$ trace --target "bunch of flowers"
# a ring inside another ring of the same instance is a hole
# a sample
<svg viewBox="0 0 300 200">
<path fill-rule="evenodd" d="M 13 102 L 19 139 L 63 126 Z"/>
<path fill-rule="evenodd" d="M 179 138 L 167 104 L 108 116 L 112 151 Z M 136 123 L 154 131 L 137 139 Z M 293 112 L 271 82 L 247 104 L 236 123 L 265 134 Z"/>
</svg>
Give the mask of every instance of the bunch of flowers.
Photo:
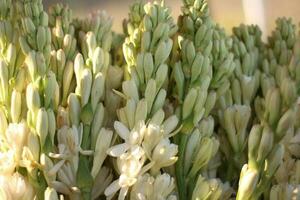
<svg viewBox="0 0 300 200">
<path fill-rule="evenodd" d="M 243 25 L 233 28 L 232 35 L 228 35 L 211 17 L 206 0 L 183 0 L 181 13 L 176 23 L 164 1 L 152 2 L 137 1 L 131 6 L 121 34 L 112 31 L 112 18 L 104 11 L 93 13 L 85 19 L 74 19 L 71 10 L 67 5 L 59 4 L 50 7 L 49 12 L 44 11 L 42 0 L 0 0 L 0 199 L 7 200 L 57 199 L 88 200 L 100 199 L 137 200 L 205 200 L 228 199 L 247 200 L 270 199 L 300 199 L 300 37 L 295 26 L 290 19 L 281 18 L 276 21 L 276 27 L 266 42 L 261 39 L 262 33 L 257 25 Z"/>
</svg>

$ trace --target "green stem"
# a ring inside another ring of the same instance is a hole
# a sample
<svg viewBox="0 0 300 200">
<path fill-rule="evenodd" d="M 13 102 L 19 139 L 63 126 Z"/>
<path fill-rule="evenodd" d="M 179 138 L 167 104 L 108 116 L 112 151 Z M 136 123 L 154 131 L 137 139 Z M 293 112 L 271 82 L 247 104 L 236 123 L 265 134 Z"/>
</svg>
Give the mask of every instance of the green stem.
<svg viewBox="0 0 300 200">
<path fill-rule="evenodd" d="M 186 185 L 184 171 L 184 158 L 186 145 L 187 143 L 188 135 L 184 134 L 185 133 L 180 133 L 179 149 L 178 152 L 179 152 L 178 156 L 178 160 L 176 163 L 176 175 L 178 188 L 179 198 L 181 200 L 186 200 L 187 196 L 186 195 L 187 191 L 186 190 Z"/>
</svg>

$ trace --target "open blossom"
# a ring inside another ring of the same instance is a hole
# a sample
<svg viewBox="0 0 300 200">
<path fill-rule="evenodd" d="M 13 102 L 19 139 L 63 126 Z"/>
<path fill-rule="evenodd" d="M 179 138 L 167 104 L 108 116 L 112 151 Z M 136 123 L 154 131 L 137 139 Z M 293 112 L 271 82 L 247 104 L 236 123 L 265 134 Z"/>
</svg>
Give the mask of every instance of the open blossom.
<svg viewBox="0 0 300 200">
<path fill-rule="evenodd" d="M 130 199 L 133 200 L 163 200 L 161 199 L 168 200 L 175 200 L 177 199 L 175 195 L 171 195 L 175 187 L 175 180 L 168 174 L 164 173 L 159 175 L 155 178 L 149 174 L 145 174 L 139 178 L 137 182 L 133 187 L 130 194 Z"/>
<path fill-rule="evenodd" d="M 29 131 L 27 126 L 25 123 L 21 122 L 22 123 L 10 123 L 6 131 L 6 141 L 10 147 L 11 148 L 15 151 L 15 155 L 14 156 L 17 162 L 20 160 L 22 153 L 23 147 L 25 143 L 27 138 L 28 132 Z"/>
<path fill-rule="evenodd" d="M 34 199 L 34 191 L 32 187 L 27 180 L 23 176 L 16 172 L 12 175 L 7 176 L 5 175 L 0 175 L 0 195 L 1 199 L 12 200 L 20 200 L 18 199 L 26 200 L 30 200 Z"/>
</svg>

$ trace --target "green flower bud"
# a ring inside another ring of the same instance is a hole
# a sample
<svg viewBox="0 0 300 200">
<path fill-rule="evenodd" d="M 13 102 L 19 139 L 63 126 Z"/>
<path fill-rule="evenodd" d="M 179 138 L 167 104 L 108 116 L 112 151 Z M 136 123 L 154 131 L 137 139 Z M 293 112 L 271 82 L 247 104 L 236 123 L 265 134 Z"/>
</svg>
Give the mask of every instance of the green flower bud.
<svg viewBox="0 0 300 200">
<path fill-rule="evenodd" d="M 185 80 L 183 71 L 182 70 L 181 64 L 180 63 L 176 63 L 173 70 L 174 70 L 174 78 L 176 82 L 176 86 L 178 91 L 177 92 L 180 100 L 184 99 L 183 98 L 184 92 L 184 80 Z"/>
<path fill-rule="evenodd" d="M 161 88 L 167 79 L 168 73 L 168 66 L 165 64 L 161 64 L 158 68 L 158 70 L 157 70 L 155 79 L 157 86 L 158 89 Z"/>
<path fill-rule="evenodd" d="M 30 18 L 26 17 L 28 18 L 23 19 L 23 21 L 21 21 L 25 24 L 23 24 L 24 28 L 27 33 L 27 34 L 31 34 L 35 33 L 36 29 L 36 28 L 33 22 Z"/>
<path fill-rule="evenodd" d="M 162 126 L 164 131 L 164 135 L 166 136 L 170 134 L 173 130 L 174 131 L 177 126 L 179 122 L 179 120 L 176 115 L 172 115 L 166 119 L 163 123 Z"/>
<path fill-rule="evenodd" d="M 92 57 L 93 59 L 92 64 L 93 74 L 96 74 L 102 70 L 104 63 L 104 51 L 99 47 L 97 47 L 94 52 Z"/>
<path fill-rule="evenodd" d="M 163 107 L 165 103 L 167 93 L 166 90 L 162 89 L 158 91 L 158 93 L 152 107 L 151 113 L 154 113 L 160 109 L 163 108 Z"/>
<path fill-rule="evenodd" d="M 279 166 L 283 161 L 284 151 L 284 146 L 281 144 L 277 144 L 279 145 L 276 145 L 268 157 L 266 161 L 266 168 L 264 173 L 267 178 L 271 179 L 277 170 Z"/>
<path fill-rule="evenodd" d="M 28 84 L 26 91 L 26 98 L 27 106 L 29 109 L 30 110 L 35 111 L 39 109 L 41 105 L 40 100 L 40 98 L 38 90 L 31 82 L 30 84 Z"/>
<path fill-rule="evenodd" d="M 8 67 L 5 62 L 1 60 L 0 63 L 0 84 L 1 82 L 0 89 L 1 89 L 0 92 L 1 92 L 0 94 L 1 100 L 2 102 L 6 102 L 8 98 L 8 79 L 9 81 L 8 72 Z"/>
<path fill-rule="evenodd" d="M 186 175 L 192 166 L 193 157 L 197 153 L 196 150 L 197 150 L 202 138 L 202 135 L 198 129 L 196 129 L 190 134 L 186 147 L 185 154 L 184 159 L 185 157 L 184 167 L 185 173 Z"/>
<path fill-rule="evenodd" d="M 165 115 L 164 111 L 161 109 L 158 110 L 158 111 L 154 113 L 150 120 L 149 124 L 161 125 L 164 119 Z"/>
<path fill-rule="evenodd" d="M 151 79 L 150 79 L 146 87 L 145 92 L 145 97 L 147 104 L 148 108 L 147 112 L 148 112 L 149 115 L 152 109 L 152 106 L 157 93 L 157 88 L 155 80 Z"/>
<path fill-rule="evenodd" d="M 37 52 L 35 57 L 36 61 L 36 63 L 37 71 L 40 76 L 44 76 L 45 75 L 47 70 L 46 67 L 46 63 L 45 58 L 43 54 L 39 52 Z"/>
<path fill-rule="evenodd" d="M 66 101 L 69 94 L 69 91 L 71 83 L 73 76 L 74 70 L 74 66 L 73 62 L 69 61 L 68 61 L 65 67 L 63 74 L 63 86 L 62 90 L 63 88 L 63 92 L 62 96 L 63 94 L 62 101 L 64 102 Z"/>
<path fill-rule="evenodd" d="M 46 32 L 44 27 L 39 26 L 37 30 L 37 34 L 36 43 L 39 51 L 43 51 L 44 47 L 46 44 Z"/>
<path fill-rule="evenodd" d="M 295 112 L 292 108 L 288 110 L 282 115 L 282 116 L 279 121 L 275 132 L 276 136 L 276 139 L 279 140 L 283 137 L 290 128 L 292 128 L 295 122 Z"/>
<path fill-rule="evenodd" d="M 30 75 L 32 81 L 34 81 L 36 78 L 38 71 L 38 69 L 36 59 L 36 53 L 34 51 L 30 51 L 25 60 L 26 66 L 27 64 L 28 71 Z"/>
<path fill-rule="evenodd" d="M 92 165 L 91 175 L 93 176 L 94 180 L 98 174 L 107 155 L 106 153 L 111 144 L 113 135 L 113 131 L 102 128 L 98 134 L 96 143 L 93 161 L 93 167 Z"/>
<path fill-rule="evenodd" d="M 191 67 L 191 82 L 193 82 L 197 80 L 198 79 L 202 69 L 202 66 L 204 62 L 204 58 L 202 54 L 198 52 L 195 57 L 195 58 Z"/>
<path fill-rule="evenodd" d="M 138 101 L 135 113 L 135 124 L 136 124 L 142 121 L 145 121 L 147 116 L 147 103 L 145 99 L 141 99 L 143 100 Z"/>
<path fill-rule="evenodd" d="M 214 107 L 217 99 L 217 95 L 215 91 L 210 91 L 207 97 L 205 105 L 205 113 L 204 115 L 206 118 Z"/>
<path fill-rule="evenodd" d="M 94 33 L 92 32 L 88 32 L 86 35 L 86 41 L 88 49 L 88 55 L 89 53 L 88 57 L 91 58 L 94 56 L 92 54 L 96 48 L 97 43 L 96 42 L 96 38 Z"/>
<path fill-rule="evenodd" d="M 143 57 L 143 67 L 144 75 L 146 83 L 151 79 L 153 73 L 154 67 L 153 58 L 151 53 L 145 53 Z"/>
<path fill-rule="evenodd" d="M 83 108 L 88 102 L 90 97 L 90 96 L 92 84 L 92 75 L 91 71 L 87 68 L 85 68 L 82 72 L 81 76 L 80 85 L 80 93 L 79 93 L 81 97 L 81 104 Z"/>
<path fill-rule="evenodd" d="M 285 102 L 285 105 L 290 106 L 296 102 L 297 98 L 297 90 L 295 82 L 294 82 L 289 78 L 287 78 L 283 80 L 280 88 L 281 93 L 283 97 L 283 101 Z"/>
<path fill-rule="evenodd" d="M 44 89 L 45 107 L 48 108 L 53 100 L 55 96 L 56 82 L 56 78 L 54 73 L 50 71 L 44 79 Z"/>
<path fill-rule="evenodd" d="M 126 116 L 127 121 L 128 121 L 129 128 L 132 129 L 134 127 L 135 123 L 135 118 L 136 106 L 136 102 L 131 99 L 129 100 L 128 100 L 125 108 Z M 147 108 L 148 106 L 148 101 L 147 103 Z"/>
<path fill-rule="evenodd" d="M 154 55 L 155 61 L 155 66 L 158 66 L 166 61 L 169 56 L 170 53 L 172 48 L 173 42 L 171 39 L 169 39 L 165 42 L 163 42 L 163 41 L 159 43 L 155 52 L 155 57 Z"/>
<path fill-rule="evenodd" d="M 0 127 L 2 131 L 1 132 L 0 138 L 5 137 L 5 133 L 8 126 L 8 124 L 4 109 L 1 107 L 0 108 Z"/>
<path fill-rule="evenodd" d="M 81 74 L 84 68 L 84 62 L 82 54 L 78 53 L 75 59 L 74 64 L 74 70 L 76 78 L 76 83 L 79 84 L 80 84 L 81 76 Z"/>
<path fill-rule="evenodd" d="M 264 127 L 262 131 L 262 135 L 260 140 L 260 144 L 258 148 L 257 158 L 256 159 L 259 164 L 261 164 L 263 162 L 270 152 L 272 150 L 274 137 L 273 134 L 274 134 L 270 128 L 271 127 L 265 126 Z"/>
<path fill-rule="evenodd" d="M 64 51 L 61 49 L 59 49 L 56 53 L 57 70 L 57 78 L 60 83 L 63 78 L 64 78 L 63 75 L 66 63 L 66 57 Z"/>
<path fill-rule="evenodd" d="M 21 93 L 15 90 L 12 91 L 11 102 L 11 114 L 12 122 L 16 123 L 19 122 L 21 115 L 20 117 L 21 113 Z"/>
<path fill-rule="evenodd" d="M 133 80 L 127 80 L 129 81 L 124 81 L 122 84 L 122 89 L 126 97 L 130 98 L 136 101 L 136 103 L 139 99 L 139 95 L 137 86 Z"/>
<path fill-rule="evenodd" d="M 197 95 L 197 90 L 193 88 L 191 88 L 187 94 L 184 100 L 182 110 L 182 118 L 183 120 L 187 118 L 191 115 L 195 104 L 197 99 L 198 93 Z"/>
<path fill-rule="evenodd" d="M 246 163 L 243 167 L 242 171 L 244 171 L 242 175 L 242 172 L 241 175 L 239 183 L 237 198 L 237 200 L 249 200 L 254 191 L 257 186 L 259 175 L 258 171 L 255 170 L 247 167 L 249 166 Z"/>
<path fill-rule="evenodd" d="M 100 129 L 104 124 L 105 120 L 105 109 L 102 103 L 98 103 L 98 104 L 96 108 L 92 124 L 91 129 L 92 147 L 94 149 L 96 141 L 97 135 L 99 133 Z"/>
<path fill-rule="evenodd" d="M 281 99 L 279 89 L 275 88 L 267 92 L 266 101 L 266 109 L 268 116 L 268 120 L 271 126 L 275 125 L 277 123 L 280 117 L 281 111 Z"/>
<path fill-rule="evenodd" d="M 38 110 L 37 115 L 36 130 L 37 134 L 40 138 L 40 143 L 42 147 L 44 146 L 46 139 L 46 138 L 48 134 L 48 122 L 49 122 L 47 113 L 45 109 L 43 108 L 42 108 Z"/>
<path fill-rule="evenodd" d="M 25 83 L 26 79 L 26 72 L 25 68 L 20 68 L 18 71 L 17 75 L 16 76 L 15 84 L 14 88 L 18 91 L 21 92 L 25 89 L 26 85 Z"/>
<path fill-rule="evenodd" d="M 234 107 L 228 107 L 224 112 L 224 121 L 223 125 L 225 130 L 226 130 L 227 137 L 234 152 L 237 153 L 240 151 L 239 146 L 238 140 L 236 126 L 235 128 L 235 123 L 234 118 L 235 120 L 235 115 L 236 111 Z"/>
<path fill-rule="evenodd" d="M 50 138 L 51 140 L 53 146 L 54 144 L 54 140 L 56 129 L 56 120 L 55 115 L 52 109 L 48 109 L 47 111 L 48 121 L 48 126 Z"/>
<path fill-rule="evenodd" d="M 103 96 L 105 92 L 105 78 L 101 72 L 97 73 L 93 81 L 93 83 L 91 91 L 91 102 L 93 110 L 93 111 L 95 110 L 97 105 L 99 101 L 103 99 Z"/>
<path fill-rule="evenodd" d="M 250 161 L 256 158 L 257 153 L 261 137 L 262 133 L 262 127 L 259 125 L 254 125 L 251 130 L 249 135 L 248 144 L 248 153 L 249 159 Z"/>
</svg>

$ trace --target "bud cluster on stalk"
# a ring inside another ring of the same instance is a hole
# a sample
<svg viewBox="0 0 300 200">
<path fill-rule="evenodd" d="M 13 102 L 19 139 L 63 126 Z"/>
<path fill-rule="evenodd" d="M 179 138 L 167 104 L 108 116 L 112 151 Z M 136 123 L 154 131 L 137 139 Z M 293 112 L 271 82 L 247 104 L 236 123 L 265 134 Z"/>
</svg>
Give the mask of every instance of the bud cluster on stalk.
<svg viewBox="0 0 300 200">
<path fill-rule="evenodd" d="M 176 23 L 173 18 L 170 8 L 166 6 L 164 0 L 151 2 L 137 1 L 129 7 L 128 19 L 124 21 L 122 34 L 112 31 L 113 19 L 104 11 L 93 12 L 86 18 L 76 19 L 68 6 L 60 3 L 50 7 L 48 13 L 43 9 L 43 0 L 0 0 L 0 200 L 60 200 L 64 199 L 77 200 L 115 199 L 122 200 L 227 200 L 231 199 L 244 200 L 272 199 L 279 200 L 300 199 L 300 34 L 290 18 L 279 18 L 267 42 L 262 40 L 262 33 L 257 25 L 242 25 L 233 28 L 231 36 L 211 18 L 207 0 L 182 0 L 182 8 Z"/>
</svg>

